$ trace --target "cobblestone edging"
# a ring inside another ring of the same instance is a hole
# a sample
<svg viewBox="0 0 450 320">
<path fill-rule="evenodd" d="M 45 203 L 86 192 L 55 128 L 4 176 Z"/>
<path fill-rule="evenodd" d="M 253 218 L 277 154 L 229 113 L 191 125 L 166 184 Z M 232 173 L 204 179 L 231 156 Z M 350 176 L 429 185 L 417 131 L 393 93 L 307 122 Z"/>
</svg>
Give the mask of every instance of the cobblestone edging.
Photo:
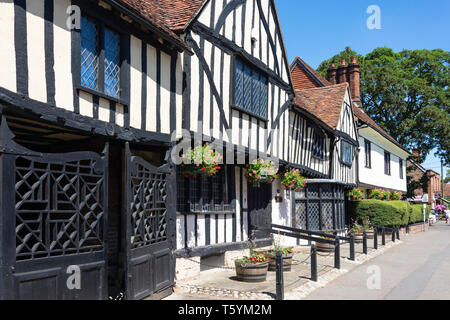
<svg viewBox="0 0 450 320">
<path fill-rule="evenodd" d="M 314 291 L 320 288 L 324 287 L 330 282 L 336 279 L 351 270 L 345 269 L 334 269 L 318 277 L 318 282 L 309 281 L 305 284 L 297 288 L 291 290 L 285 293 L 285 300 L 299 300 L 306 297 Z M 345 262 L 359 265 L 364 263 L 382 254 L 386 251 L 395 246 L 399 245 L 403 242 L 398 239 L 395 243 L 393 242 L 388 243 L 384 246 L 377 249 L 379 250 L 370 249 L 367 255 L 362 254 L 357 256 L 355 261 L 353 261 L 346 259 Z"/>
<path fill-rule="evenodd" d="M 257 292 L 243 291 L 239 291 L 220 288 L 206 287 L 186 285 L 184 284 L 180 284 L 176 287 L 183 293 L 193 295 L 197 295 L 214 297 L 223 298 L 227 298 L 239 300 L 273 300 L 274 298 L 267 293 Z"/>
</svg>

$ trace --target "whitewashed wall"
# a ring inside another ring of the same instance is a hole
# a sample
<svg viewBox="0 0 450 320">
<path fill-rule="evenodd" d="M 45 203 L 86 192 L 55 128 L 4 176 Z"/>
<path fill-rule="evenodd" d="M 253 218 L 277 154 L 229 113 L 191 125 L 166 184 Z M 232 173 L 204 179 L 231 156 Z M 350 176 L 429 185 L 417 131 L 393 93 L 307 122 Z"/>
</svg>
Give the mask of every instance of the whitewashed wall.
<svg viewBox="0 0 450 320">
<path fill-rule="evenodd" d="M 408 153 L 389 141 L 371 127 L 359 129 L 360 152 L 359 157 L 359 179 L 360 183 L 376 186 L 380 188 L 387 188 L 405 192 L 407 191 L 406 170 L 406 160 L 408 156 Z M 365 168 L 365 146 L 364 139 L 371 141 L 371 168 Z M 391 175 L 386 175 L 384 171 L 384 152 L 387 151 L 391 153 Z M 400 168 L 399 159 L 403 159 L 403 179 L 400 178 Z"/>
</svg>

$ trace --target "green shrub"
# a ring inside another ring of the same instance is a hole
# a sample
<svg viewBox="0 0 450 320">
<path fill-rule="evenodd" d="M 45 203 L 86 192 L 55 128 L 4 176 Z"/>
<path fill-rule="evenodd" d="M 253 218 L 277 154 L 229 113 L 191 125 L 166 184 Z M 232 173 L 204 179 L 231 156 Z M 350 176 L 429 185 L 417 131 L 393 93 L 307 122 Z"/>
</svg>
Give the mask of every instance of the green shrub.
<svg viewBox="0 0 450 320">
<path fill-rule="evenodd" d="M 361 224 L 368 219 L 370 220 L 371 224 L 375 225 L 388 227 L 401 226 L 409 224 L 412 210 L 412 206 L 406 201 L 386 201 L 371 199 L 350 203 L 350 216 L 353 221 Z"/>
<path fill-rule="evenodd" d="M 414 204 L 416 205 L 411 205 L 412 209 L 412 211 L 409 221 L 410 225 L 411 224 L 422 222 L 423 222 L 423 205 L 421 204 Z M 428 220 L 430 213 L 431 209 L 431 205 L 427 205 L 426 210 L 426 220 Z"/>
</svg>

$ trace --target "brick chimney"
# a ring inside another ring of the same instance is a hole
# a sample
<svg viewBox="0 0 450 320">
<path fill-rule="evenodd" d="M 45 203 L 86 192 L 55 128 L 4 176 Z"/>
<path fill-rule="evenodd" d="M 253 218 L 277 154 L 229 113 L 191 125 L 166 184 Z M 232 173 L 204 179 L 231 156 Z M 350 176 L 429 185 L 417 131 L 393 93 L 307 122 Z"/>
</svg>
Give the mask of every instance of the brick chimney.
<svg viewBox="0 0 450 320">
<path fill-rule="evenodd" d="M 337 78 L 336 80 L 337 73 L 337 69 L 333 63 L 328 70 L 327 75 L 327 79 L 332 85 L 337 84 Z"/>
<path fill-rule="evenodd" d="M 357 64 L 357 60 L 356 57 L 353 57 L 351 63 L 348 67 L 347 73 L 348 75 L 348 80 L 350 87 L 351 96 L 353 101 L 358 102 L 360 102 L 360 72 L 361 74 L 360 66 L 361 65 Z"/>
<path fill-rule="evenodd" d="M 347 68 L 346 61 L 344 60 L 341 61 L 341 66 L 338 68 L 337 73 L 337 84 L 341 84 L 342 83 L 347 82 Z"/>
</svg>

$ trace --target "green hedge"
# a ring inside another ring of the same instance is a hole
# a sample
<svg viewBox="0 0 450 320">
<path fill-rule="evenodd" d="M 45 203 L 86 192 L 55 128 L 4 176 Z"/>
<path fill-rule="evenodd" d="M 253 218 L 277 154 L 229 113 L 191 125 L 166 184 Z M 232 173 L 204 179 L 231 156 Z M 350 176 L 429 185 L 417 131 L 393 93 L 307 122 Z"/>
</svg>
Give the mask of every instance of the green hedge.
<svg viewBox="0 0 450 320">
<path fill-rule="evenodd" d="M 419 222 L 423 222 L 423 205 L 421 204 L 414 204 L 416 205 L 411 205 L 412 209 L 412 212 L 409 220 L 410 224 L 418 223 Z M 431 208 L 428 204 L 426 210 L 426 220 L 428 220 L 430 214 Z"/>
<path fill-rule="evenodd" d="M 386 201 L 371 199 L 367 199 L 359 202 L 351 202 L 350 209 L 350 218 L 355 221 L 361 224 L 369 218 L 371 224 L 388 227 L 399 226 L 404 226 L 413 223 L 423 221 L 422 211 L 420 211 L 420 220 L 419 217 L 419 207 L 422 208 L 422 205 L 412 205 L 406 201 Z M 430 211 L 429 205 L 427 211 L 427 218 L 428 218 Z"/>
</svg>

